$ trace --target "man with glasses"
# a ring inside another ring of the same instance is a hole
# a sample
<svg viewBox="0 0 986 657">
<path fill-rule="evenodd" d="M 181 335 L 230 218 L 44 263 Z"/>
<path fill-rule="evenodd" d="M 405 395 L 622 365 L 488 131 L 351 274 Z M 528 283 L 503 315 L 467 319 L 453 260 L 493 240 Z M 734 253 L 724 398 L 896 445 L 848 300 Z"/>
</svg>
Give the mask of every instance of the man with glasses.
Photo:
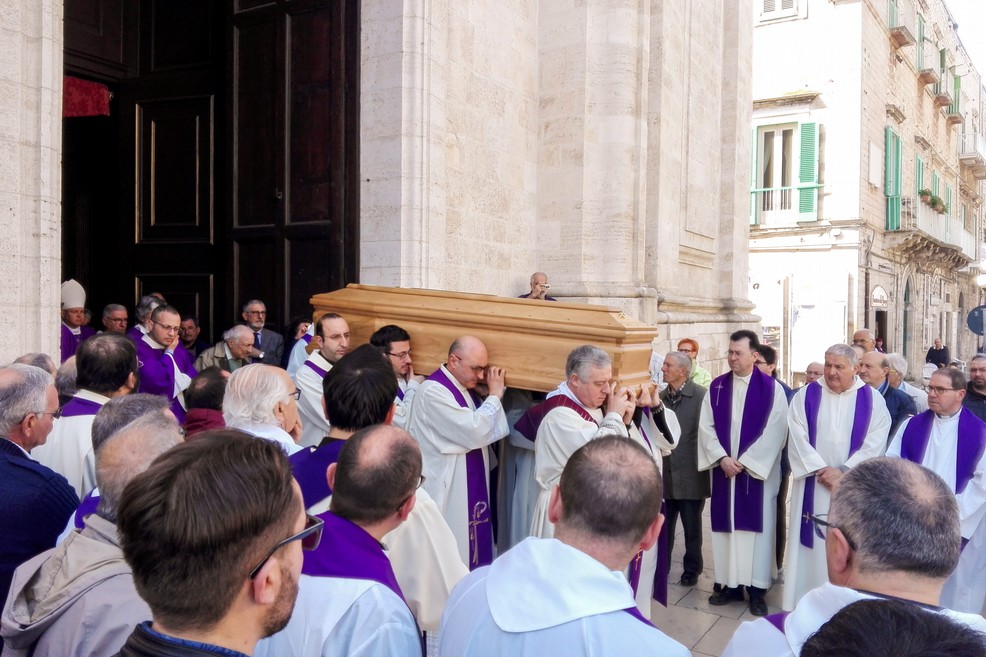
<svg viewBox="0 0 986 657">
<path fill-rule="evenodd" d="M 810 362 L 806 368 L 805 373 L 805 386 L 824 377 L 824 367 L 822 363 L 816 362 Z"/>
<path fill-rule="evenodd" d="M 254 335 L 252 351 L 250 355 L 254 362 L 260 362 L 271 365 L 280 366 L 284 347 L 284 341 L 283 336 L 276 332 L 265 328 L 267 316 L 266 306 L 262 300 L 254 299 L 244 304 L 241 316 Z"/>
<path fill-rule="evenodd" d="M 861 347 L 863 350 L 864 354 L 874 351 L 876 342 L 874 333 L 868 329 L 859 329 L 853 335 L 851 345 Z"/>
<path fill-rule="evenodd" d="M 900 353 L 888 353 L 887 358 L 890 368 L 886 377 L 891 386 L 903 392 L 911 398 L 915 405 L 917 414 L 928 410 L 927 392 L 908 383 L 904 379 L 908 372 L 908 362 Z M 986 356 L 980 365 L 983 369 L 983 375 L 986 379 Z M 983 410 L 986 411 L 986 405 Z"/>
<path fill-rule="evenodd" d="M 149 331 L 138 339 L 137 346 L 139 392 L 162 395 L 170 401 L 172 411 L 180 423 L 185 422 L 186 410 L 184 406 L 183 393 L 197 373 L 193 365 L 193 358 L 181 343 L 179 334 L 181 318 L 174 306 L 162 305 L 155 308 L 151 314 Z"/>
<path fill-rule="evenodd" d="M 966 394 L 963 400 L 963 406 L 967 408 L 986 423 L 986 354 L 978 354 L 972 358 L 969 367 L 969 381 L 967 385 Z"/>
<path fill-rule="evenodd" d="M 85 314 L 86 293 L 82 286 L 72 278 L 61 285 L 61 314 L 62 320 L 60 345 L 61 361 L 63 363 L 76 352 L 81 343 L 97 333 L 94 329 L 86 325 Z"/>
<path fill-rule="evenodd" d="M 350 333 L 348 322 L 336 313 L 325 313 L 315 323 L 315 332 L 313 340 L 317 347 L 308 357 L 303 366 L 298 369 L 293 378 L 301 394 L 299 408 L 305 427 L 299 443 L 305 447 L 316 447 L 328 433 L 330 428 L 330 421 L 326 419 L 323 404 L 323 380 L 332 367 L 349 351 Z"/>
<path fill-rule="evenodd" d="M 487 349 L 478 338 L 463 335 L 450 345 L 447 361 L 419 387 L 408 423 L 408 431 L 420 443 L 424 460 L 425 488 L 438 505 L 456 538 L 461 559 L 472 569 L 489 564 L 493 557 L 493 533 L 489 492 L 490 464 L 488 446 L 508 435 L 509 428 L 501 400 L 505 390 L 503 369 L 489 365 Z M 488 393 L 484 401 L 477 391 Z"/>
<path fill-rule="evenodd" d="M 809 531 L 824 547 L 828 575 L 821 585 L 805 594 L 790 613 L 781 613 L 741 624 L 723 653 L 723 657 L 795 657 L 805 641 L 842 608 L 861 599 L 894 599 L 906 601 L 930 613 L 942 613 L 979 631 L 986 630 L 986 622 L 981 616 L 939 608 L 942 586 L 958 562 L 961 542 L 959 514 L 955 499 L 948 485 L 932 471 L 904 460 L 888 458 L 874 458 L 858 465 L 844 476 L 833 493 L 827 516 L 808 515 Z"/>
<path fill-rule="evenodd" d="M 6 599 L 15 568 L 32 557 L 54 546 L 57 538 L 79 503 L 78 496 L 63 476 L 32 459 L 30 453 L 38 446 L 44 444 L 52 429 L 54 418 L 59 413 L 58 398 L 50 373 L 35 367 L 19 363 L 0 368 L 0 501 L 0 525 L 3 529 L 3 537 L 0 541 L 0 598 Z"/>
<path fill-rule="evenodd" d="M 95 487 L 95 462 L 91 434 L 94 416 L 109 399 L 133 393 L 137 385 L 137 358 L 134 343 L 122 334 L 101 334 L 82 342 L 76 355 L 77 376 L 76 383 L 78 390 L 70 401 L 62 408 L 61 417 L 56 421 L 46 444 L 39 446 L 32 455 L 36 460 L 65 476 L 81 498 Z"/>
<path fill-rule="evenodd" d="M 891 419 L 882 395 L 859 378 L 856 352 L 852 346 L 836 343 L 825 352 L 824 378 L 799 389 L 792 401 L 788 417 L 789 433 L 788 450 L 794 483 L 791 498 L 783 608 L 789 611 L 805 593 L 826 581 L 826 557 L 824 542 L 816 540 L 808 516 L 827 514 L 831 494 L 844 474 L 868 459 L 883 455 L 886 448 Z"/>
<path fill-rule="evenodd" d="M 191 355 L 196 358 L 204 352 L 214 346 L 200 337 L 201 333 L 201 329 L 198 317 L 195 315 L 183 315 L 179 334 L 182 344 Z M 252 346 L 253 338 L 252 331 L 250 334 L 250 343 Z"/>
<path fill-rule="evenodd" d="M 128 313 L 126 307 L 119 304 L 111 303 L 104 307 L 102 314 L 102 321 L 105 333 L 117 333 L 123 335 L 126 333 L 128 321 Z"/>
<path fill-rule="evenodd" d="M 951 609 L 979 613 L 986 602 L 986 581 L 981 571 L 986 554 L 986 527 L 982 521 L 986 511 L 986 483 L 984 477 L 986 446 L 986 425 L 962 404 L 966 391 L 965 376 L 958 370 L 944 367 L 931 376 L 928 392 L 929 410 L 906 420 L 895 435 L 887 451 L 887 456 L 899 457 L 923 465 L 937 473 L 953 491 L 959 501 L 961 531 L 965 544 L 957 569 L 946 584 L 942 596 L 942 603 Z"/>
<path fill-rule="evenodd" d="M 298 442 L 303 431 L 298 405 L 301 392 L 284 370 L 278 367 L 256 363 L 239 368 L 229 376 L 222 404 L 224 421 L 228 428 L 237 429 L 253 436 L 277 443 L 286 454 L 290 455 L 302 449 Z"/>
<path fill-rule="evenodd" d="M 401 327 L 394 325 L 387 325 L 377 330 L 370 338 L 370 344 L 375 346 L 382 351 L 392 367 L 399 387 L 394 403 L 395 410 L 393 424 L 401 428 L 406 428 L 412 402 L 418 387 L 424 380 L 423 376 L 415 374 L 413 369 L 410 340 L 409 334 Z"/>
<path fill-rule="evenodd" d="M 750 330 L 740 330 L 731 334 L 727 359 L 730 372 L 714 379 L 703 402 L 698 431 L 698 469 L 712 471 L 711 523 L 715 580 L 722 587 L 709 598 L 709 603 L 717 606 L 743 600 L 743 587 L 748 590 L 751 614 L 761 616 L 767 613 L 765 593 L 770 586 L 775 554 L 776 500 L 780 483 L 780 457 L 787 431 L 786 423 L 787 401 L 783 388 L 772 378 L 755 367 L 760 345 L 758 336 Z"/>
<path fill-rule="evenodd" d="M 318 546 L 322 522 L 307 517 L 286 456 L 273 442 L 255 439 L 233 430 L 204 432 L 199 438 L 168 451 L 128 484 L 122 497 L 117 523 L 125 559 L 131 568 L 137 591 L 150 608 L 153 620 L 139 624 L 118 653 L 122 657 L 153 655 L 252 655 L 258 641 L 281 630 L 288 623 L 297 595 L 304 550 Z"/>
<path fill-rule="evenodd" d="M 354 433 L 345 441 L 336 462 L 328 466 L 327 479 L 332 492 L 331 508 L 317 517 L 324 522 L 324 538 L 315 550 L 305 555 L 297 602 L 292 618 L 285 629 L 257 646 L 256 656 L 305 655 L 342 656 L 358 654 L 420 657 L 422 644 L 419 631 L 387 554 L 383 549 L 385 537 L 408 519 L 415 505 L 417 489 L 423 481 L 420 449 L 410 435 L 394 426 L 376 425 Z"/>
</svg>

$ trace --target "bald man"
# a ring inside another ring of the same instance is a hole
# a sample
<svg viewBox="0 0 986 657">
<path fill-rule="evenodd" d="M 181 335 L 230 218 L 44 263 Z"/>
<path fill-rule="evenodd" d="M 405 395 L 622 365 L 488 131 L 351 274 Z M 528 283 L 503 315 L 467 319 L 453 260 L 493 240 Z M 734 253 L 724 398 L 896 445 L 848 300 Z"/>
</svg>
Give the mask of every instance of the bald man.
<svg viewBox="0 0 986 657">
<path fill-rule="evenodd" d="M 875 350 L 875 335 L 868 329 L 860 329 L 853 334 L 852 345 L 861 347 L 864 351 L 865 354 Z"/>
<path fill-rule="evenodd" d="M 550 288 L 547 275 L 542 272 L 536 272 L 531 276 L 530 283 L 531 289 L 529 293 L 520 295 L 518 298 L 531 299 L 546 301 L 556 301 L 554 297 L 547 296 L 547 292 Z"/>
<path fill-rule="evenodd" d="M 508 435 L 509 427 L 501 401 L 505 390 L 503 368 L 490 366 L 486 346 L 474 336 L 463 336 L 454 341 L 449 350 L 447 361 L 420 386 L 408 420 L 407 431 L 420 442 L 424 462 L 425 488 L 438 505 L 455 536 L 461 557 L 471 570 L 491 563 L 493 555 L 493 536 L 490 512 L 489 481 L 490 460 L 488 446 Z M 484 401 L 480 393 L 488 393 Z"/>
</svg>

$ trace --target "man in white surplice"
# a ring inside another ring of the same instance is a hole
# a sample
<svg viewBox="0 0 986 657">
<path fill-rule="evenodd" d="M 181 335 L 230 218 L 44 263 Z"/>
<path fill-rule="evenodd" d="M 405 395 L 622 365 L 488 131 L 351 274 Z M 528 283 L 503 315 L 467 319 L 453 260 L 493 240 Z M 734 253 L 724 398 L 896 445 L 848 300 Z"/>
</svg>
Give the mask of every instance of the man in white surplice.
<svg viewBox="0 0 986 657">
<path fill-rule="evenodd" d="M 323 411 L 322 401 L 323 391 L 323 380 L 334 364 L 348 352 L 350 337 L 350 329 L 345 319 L 334 313 L 325 313 L 315 323 L 315 334 L 313 340 L 318 347 L 308 357 L 292 378 L 301 395 L 298 401 L 298 409 L 304 428 L 298 443 L 304 447 L 313 447 L 319 444 L 331 427 Z"/>
<path fill-rule="evenodd" d="M 462 336 L 451 345 L 446 363 L 419 386 L 406 429 L 420 443 L 424 462 L 425 489 L 435 501 L 456 538 L 461 557 L 471 570 L 492 561 L 492 519 L 490 515 L 489 486 L 490 456 L 488 446 L 505 437 L 510 432 L 501 400 L 505 390 L 503 369 L 489 365 L 487 349 L 481 341 L 471 336 Z M 482 401 L 476 391 L 485 388 L 489 395 Z"/>
<path fill-rule="evenodd" d="M 709 603 L 717 606 L 743 600 L 743 586 L 748 590 L 751 614 L 763 616 L 768 612 L 763 596 L 770 585 L 775 552 L 776 499 L 780 483 L 780 454 L 785 442 L 787 401 L 783 387 L 772 378 L 754 367 L 760 344 L 758 336 L 751 331 L 743 330 L 731 334 L 727 360 L 730 372 L 714 379 L 702 405 L 698 433 L 698 470 L 712 470 L 712 496 L 710 508 L 715 579 L 722 588 L 710 597 Z"/>
<path fill-rule="evenodd" d="M 928 388 L 929 410 L 905 421 L 898 430 L 887 451 L 888 456 L 899 457 L 918 463 L 934 471 L 947 483 L 958 499 L 962 538 L 969 542 L 964 548 L 955 571 L 946 583 L 942 595 L 942 605 L 958 611 L 980 613 L 986 600 L 986 579 L 980 575 L 986 564 L 986 528 L 982 520 L 986 510 L 986 487 L 984 483 L 984 452 L 986 448 L 986 425 L 962 403 L 966 393 L 966 378 L 960 370 L 945 367 L 933 373 Z"/>
<path fill-rule="evenodd" d="M 809 516 L 827 514 L 832 489 L 845 472 L 868 459 L 883 455 L 891 422 L 883 396 L 857 376 L 858 358 L 854 349 L 847 345 L 836 343 L 825 352 L 824 377 L 800 389 L 792 400 L 788 416 L 789 434 L 789 455 L 794 483 L 792 487 L 783 608 L 789 611 L 806 592 L 828 581 L 824 542 L 815 539 Z"/>
</svg>

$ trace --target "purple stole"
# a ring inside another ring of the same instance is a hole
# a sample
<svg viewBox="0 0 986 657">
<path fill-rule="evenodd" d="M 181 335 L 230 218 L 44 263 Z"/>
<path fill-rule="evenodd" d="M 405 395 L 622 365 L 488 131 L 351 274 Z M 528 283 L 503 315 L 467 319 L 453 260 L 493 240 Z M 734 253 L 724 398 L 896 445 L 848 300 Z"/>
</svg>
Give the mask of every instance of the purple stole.
<svg viewBox="0 0 986 657">
<path fill-rule="evenodd" d="M 534 443 L 538 429 L 549 412 L 554 409 L 560 407 L 568 408 L 576 412 L 585 420 L 599 425 L 589 412 L 578 403 L 563 394 L 559 394 L 533 406 L 515 423 L 514 428 L 523 436 Z"/>
<path fill-rule="evenodd" d="M 304 362 L 304 366 L 308 367 L 317 374 L 318 374 L 321 379 L 325 378 L 328 372 L 324 370 L 315 364 L 309 359 Z"/>
<path fill-rule="evenodd" d="M 340 451 L 345 443 L 343 439 L 312 450 L 301 450 L 290 456 L 289 460 L 293 474 L 301 489 L 303 497 L 303 502 L 306 509 L 330 496 L 332 491 L 328 484 L 326 472 L 329 465 L 337 462 Z"/>
<path fill-rule="evenodd" d="M 389 560 L 379 543 L 370 534 L 354 523 L 336 515 L 330 510 L 318 515 L 324 522 L 323 536 L 318 548 L 313 551 L 304 553 L 302 573 L 310 576 L 346 579 L 354 579 L 374 581 L 385 586 L 406 602 Z"/>
<path fill-rule="evenodd" d="M 156 349 L 141 338 L 137 342 L 139 392 L 163 396 L 171 401 L 170 410 L 174 413 L 180 424 L 183 424 L 186 418 L 186 412 L 174 392 L 174 384 L 175 378 L 172 357 L 180 372 L 193 378 L 197 373 L 193 366 L 191 355 L 182 345 L 178 345 L 170 358 L 163 349 Z"/>
<path fill-rule="evenodd" d="M 763 532 L 763 508 L 764 482 L 744 471 L 735 477 L 735 500 L 730 499 L 733 493 L 730 481 L 720 468 L 713 468 L 712 484 L 711 522 L 713 531 L 730 533 L 734 530 Z M 774 380 L 754 367 L 744 403 L 738 450 L 734 458 L 739 458 L 762 435 L 770 415 L 774 400 Z M 727 455 L 731 455 L 731 422 L 733 373 L 728 373 L 713 380 L 709 392 L 715 429 L 718 440 Z M 735 528 L 731 525 L 730 508 L 735 518 Z"/>
<path fill-rule="evenodd" d="M 83 499 L 74 516 L 74 525 L 77 529 L 81 529 L 85 527 L 85 517 L 96 512 L 100 499 L 99 495 L 94 495 L 95 489 L 87 494 Z"/>
<path fill-rule="evenodd" d="M 89 326 L 81 327 L 79 335 L 74 334 L 63 322 L 61 325 L 60 354 L 62 364 L 70 357 L 75 354 L 81 342 L 92 336 L 97 332 Z"/>
<path fill-rule="evenodd" d="M 765 618 L 772 626 L 783 634 L 784 634 L 784 624 L 790 612 L 782 611 L 765 616 Z"/>
<path fill-rule="evenodd" d="M 853 424 L 850 437 L 850 448 L 847 458 L 856 453 L 861 447 L 865 439 L 871 419 L 873 402 L 872 397 L 874 393 L 869 386 L 865 385 L 856 391 L 856 402 Z M 815 536 L 813 524 L 809 517 L 814 511 L 815 476 L 805 477 L 800 534 L 800 544 L 813 550 Z M 817 423 L 822 394 L 822 385 L 815 381 L 807 385 L 804 403 L 807 422 L 809 444 L 814 450 L 817 440 Z"/>
<path fill-rule="evenodd" d="M 644 623 L 652 627 L 656 627 L 645 617 L 642 614 L 639 610 L 636 605 L 622 610 L 627 613 L 631 616 Z"/>
<path fill-rule="evenodd" d="M 62 417 L 94 416 L 103 405 L 98 402 L 85 399 L 74 397 L 62 407 Z"/>
<path fill-rule="evenodd" d="M 955 494 L 961 494 L 973 477 L 977 466 L 986 448 L 986 425 L 963 405 L 960 411 L 957 432 Z M 934 421 L 934 413 L 930 409 L 911 418 L 902 436 L 900 457 L 921 465 L 925 455 Z"/>
<path fill-rule="evenodd" d="M 487 481 L 486 465 L 483 454 L 483 447 L 466 452 L 467 503 L 470 510 L 469 525 L 469 569 L 473 570 L 491 563 L 493 539 L 489 493 Z M 440 367 L 427 379 L 438 383 L 446 388 L 461 408 L 469 408 L 464 395 L 448 377 Z M 469 392 L 477 409 L 482 403 L 478 395 L 470 390 Z"/>
<path fill-rule="evenodd" d="M 405 392 L 404 390 L 400 388 L 399 384 L 398 383 L 397 394 L 397 398 L 401 401 L 403 401 L 405 397 Z"/>
</svg>

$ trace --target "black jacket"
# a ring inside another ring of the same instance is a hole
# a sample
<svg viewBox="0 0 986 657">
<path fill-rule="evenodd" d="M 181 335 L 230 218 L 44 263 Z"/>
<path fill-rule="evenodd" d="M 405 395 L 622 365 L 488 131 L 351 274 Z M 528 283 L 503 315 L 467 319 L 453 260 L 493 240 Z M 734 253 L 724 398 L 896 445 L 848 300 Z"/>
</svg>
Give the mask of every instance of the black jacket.
<svg viewBox="0 0 986 657">
<path fill-rule="evenodd" d="M 225 648 L 177 639 L 163 638 L 159 635 L 148 630 L 149 623 L 143 623 L 136 626 L 135 630 L 115 657 L 214 657 L 218 656 L 229 657 L 243 654 Z"/>
<path fill-rule="evenodd" d="M 962 404 L 982 420 L 986 423 L 986 396 L 982 395 L 975 391 L 971 382 L 967 384 L 967 393 Z"/>
</svg>

